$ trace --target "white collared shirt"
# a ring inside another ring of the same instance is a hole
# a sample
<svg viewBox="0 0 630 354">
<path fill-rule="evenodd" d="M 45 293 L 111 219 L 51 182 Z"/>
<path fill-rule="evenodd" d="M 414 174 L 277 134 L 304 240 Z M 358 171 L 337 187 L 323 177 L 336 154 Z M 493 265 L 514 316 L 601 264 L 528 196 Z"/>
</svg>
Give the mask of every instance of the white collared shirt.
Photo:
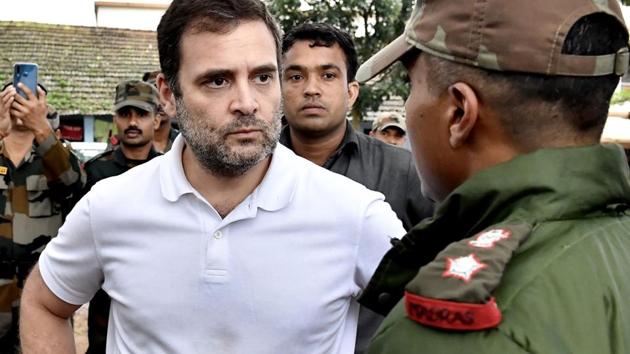
<svg viewBox="0 0 630 354">
<path fill-rule="evenodd" d="M 390 247 L 390 238 L 404 235 L 402 225 L 380 193 L 370 191 L 361 185 L 310 163 L 279 144 L 273 154 L 270 166 L 261 184 L 224 219 L 190 184 L 184 174 L 181 160 L 184 141 L 180 134 L 169 152 L 123 174 L 99 182 L 76 206 L 54 240 L 47 247 L 40 259 L 40 269 L 45 283 L 60 299 L 72 304 L 85 304 L 101 286 L 112 298 L 107 345 L 107 353 L 270 353 L 353 353 L 358 309 L 354 299 L 366 285 L 383 255 Z"/>
</svg>

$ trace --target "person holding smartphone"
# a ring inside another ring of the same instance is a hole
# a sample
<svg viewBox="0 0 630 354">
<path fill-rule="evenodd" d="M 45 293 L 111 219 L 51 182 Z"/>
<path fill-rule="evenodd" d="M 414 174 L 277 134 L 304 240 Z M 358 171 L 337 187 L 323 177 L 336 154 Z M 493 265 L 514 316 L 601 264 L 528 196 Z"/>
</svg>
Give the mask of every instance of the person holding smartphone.
<svg viewBox="0 0 630 354">
<path fill-rule="evenodd" d="M 18 83 L 18 88 L 24 92 L 26 97 L 21 96 L 13 85 L 5 86 L 0 95 L 0 353 L 17 353 L 19 348 L 18 323 L 19 315 L 18 311 L 22 285 L 25 277 L 37 259 L 42 248 L 57 232 L 62 223 L 62 210 L 79 196 L 85 179 L 80 168 L 78 159 L 57 138 L 47 118 L 46 92 L 39 86 L 36 93 L 22 83 Z"/>
</svg>

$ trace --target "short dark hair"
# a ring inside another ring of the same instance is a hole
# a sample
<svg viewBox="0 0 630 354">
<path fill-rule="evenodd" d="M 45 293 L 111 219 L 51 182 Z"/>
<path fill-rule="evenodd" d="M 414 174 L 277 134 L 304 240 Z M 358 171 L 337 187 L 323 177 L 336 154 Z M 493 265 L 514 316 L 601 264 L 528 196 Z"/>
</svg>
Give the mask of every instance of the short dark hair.
<svg viewBox="0 0 630 354">
<path fill-rule="evenodd" d="M 566 140 L 583 143 L 598 143 L 607 117 L 610 100 L 620 78 L 614 74 L 594 77 L 556 76 L 524 73 L 491 71 L 453 62 L 427 55 L 430 71 L 428 80 L 429 90 L 435 93 L 442 92 L 457 81 L 463 81 L 474 86 L 477 94 L 498 112 L 504 128 L 517 144 L 526 149 L 533 149 L 561 144 Z M 562 53 L 578 55 L 599 55 L 615 53 L 621 48 L 628 46 L 628 38 L 620 23 L 608 14 L 599 13 L 586 16 L 576 22 L 569 32 L 563 45 Z"/>
<path fill-rule="evenodd" d="M 145 72 L 142 77 L 142 81 L 147 82 L 153 81 L 154 83 L 157 76 L 160 72 L 159 70 L 157 71 L 155 71 Z"/>
<path fill-rule="evenodd" d="M 178 74 L 180 66 L 180 50 L 182 35 L 188 31 L 199 32 L 228 33 L 245 21 L 263 21 L 273 36 L 276 45 L 277 62 L 280 66 L 280 51 L 281 33 L 277 24 L 262 1 L 258 0 L 174 0 L 162 17 L 157 29 L 157 36 L 161 70 L 175 96 L 181 98 L 181 92 L 178 81 Z"/>
<path fill-rule="evenodd" d="M 312 41 L 311 47 L 319 46 L 330 47 L 337 43 L 343 51 L 346 59 L 347 73 L 347 78 L 348 82 L 354 81 L 358 66 L 357 52 L 352 38 L 347 32 L 330 25 L 322 23 L 305 23 L 294 28 L 288 31 L 284 37 L 282 43 L 282 52 L 283 56 L 297 41 Z"/>
</svg>

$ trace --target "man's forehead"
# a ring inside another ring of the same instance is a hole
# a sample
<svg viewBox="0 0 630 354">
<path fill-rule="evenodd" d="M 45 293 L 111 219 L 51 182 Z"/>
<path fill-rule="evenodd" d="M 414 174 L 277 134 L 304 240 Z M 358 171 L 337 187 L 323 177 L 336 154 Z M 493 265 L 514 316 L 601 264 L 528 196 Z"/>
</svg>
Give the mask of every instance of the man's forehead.
<svg viewBox="0 0 630 354">
<path fill-rule="evenodd" d="M 341 70 L 346 70 L 346 57 L 344 52 L 340 46 L 336 43 L 332 46 L 312 46 L 312 40 L 300 40 L 295 42 L 293 46 L 283 54 L 283 63 L 285 68 L 296 67 L 316 67 L 324 69 L 335 68 Z M 313 52 L 318 51 L 317 54 Z"/>
<path fill-rule="evenodd" d="M 181 54 L 182 66 L 192 66 L 197 75 L 210 70 L 225 70 L 229 71 L 240 70 L 245 66 L 251 69 L 263 66 L 274 66 L 277 70 L 277 59 L 275 42 L 270 32 L 262 21 L 253 21 L 243 23 L 226 33 L 207 32 L 190 32 L 182 37 Z"/>
</svg>

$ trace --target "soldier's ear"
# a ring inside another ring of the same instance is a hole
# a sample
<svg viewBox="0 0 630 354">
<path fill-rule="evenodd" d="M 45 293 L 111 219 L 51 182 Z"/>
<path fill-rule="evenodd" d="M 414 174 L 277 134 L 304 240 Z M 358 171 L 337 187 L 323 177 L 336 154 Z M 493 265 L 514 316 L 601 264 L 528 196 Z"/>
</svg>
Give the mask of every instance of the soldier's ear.
<svg viewBox="0 0 630 354">
<path fill-rule="evenodd" d="M 153 126 L 154 130 L 155 130 L 159 129 L 161 120 L 160 116 L 156 113 L 155 113 L 153 117 Z"/>
<path fill-rule="evenodd" d="M 448 95 L 449 133 L 449 142 L 452 148 L 457 148 L 465 144 L 469 138 L 478 121 L 479 105 L 479 101 L 475 91 L 467 84 L 462 82 L 458 82 L 448 87 Z"/>
<path fill-rule="evenodd" d="M 156 78 L 156 82 L 158 89 L 160 102 L 165 113 L 170 117 L 175 117 L 176 113 L 175 98 L 173 93 L 167 82 L 167 81 L 163 73 L 159 73 Z"/>
</svg>

